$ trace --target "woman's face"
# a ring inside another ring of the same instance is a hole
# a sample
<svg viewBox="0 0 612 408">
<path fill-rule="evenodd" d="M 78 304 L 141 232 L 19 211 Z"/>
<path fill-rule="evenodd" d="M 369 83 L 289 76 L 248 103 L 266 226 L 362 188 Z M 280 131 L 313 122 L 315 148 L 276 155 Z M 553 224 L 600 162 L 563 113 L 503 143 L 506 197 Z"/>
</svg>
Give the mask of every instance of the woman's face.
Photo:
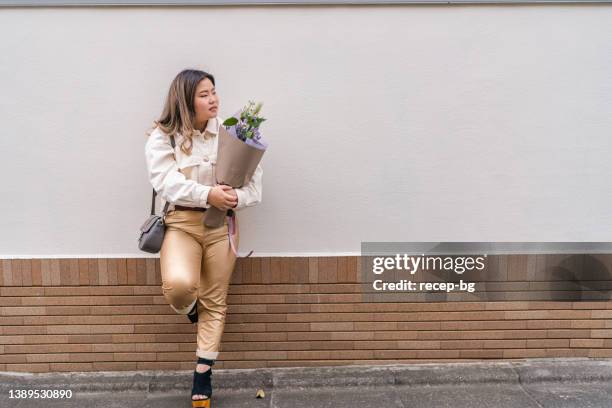
<svg viewBox="0 0 612 408">
<path fill-rule="evenodd" d="M 205 78 L 199 82 L 197 86 L 194 98 L 195 118 L 196 123 L 205 123 L 209 119 L 217 116 L 219 101 L 214 85 L 208 78 Z"/>
</svg>

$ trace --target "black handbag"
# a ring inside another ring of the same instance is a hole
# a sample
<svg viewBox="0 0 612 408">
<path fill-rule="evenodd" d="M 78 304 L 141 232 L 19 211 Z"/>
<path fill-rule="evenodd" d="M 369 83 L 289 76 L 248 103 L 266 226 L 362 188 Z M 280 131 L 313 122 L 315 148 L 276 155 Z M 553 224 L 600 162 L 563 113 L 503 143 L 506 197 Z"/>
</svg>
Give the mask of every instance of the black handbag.
<svg viewBox="0 0 612 408">
<path fill-rule="evenodd" d="M 158 253 L 160 250 L 162 245 L 165 232 L 165 228 L 164 218 L 168 210 L 169 202 L 166 202 L 161 216 L 155 214 L 155 202 L 156 192 L 153 188 L 150 215 L 140 228 L 140 234 L 138 241 L 139 249 L 146 252 L 153 253 Z M 170 135 L 170 139 L 172 147 L 175 148 L 174 136 Z"/>
</svg>

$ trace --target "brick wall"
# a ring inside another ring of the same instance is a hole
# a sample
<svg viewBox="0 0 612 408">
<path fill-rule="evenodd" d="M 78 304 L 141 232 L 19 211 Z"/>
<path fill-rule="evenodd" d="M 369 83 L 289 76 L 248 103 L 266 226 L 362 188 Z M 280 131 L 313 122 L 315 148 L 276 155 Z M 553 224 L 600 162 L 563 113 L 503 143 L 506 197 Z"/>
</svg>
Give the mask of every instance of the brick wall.
<svg viewBox="0 0 612 408">
<path fill-rule="evenodd" d="M 612 301 L 546 301 L 362 303 L 359 257 L 263 257 L 238 260 L 228 299 L 229 309 L 217 368 L 227 368 L 396 363 L 549 357 L 612 357 Z M 0 370 L 37 372 L 60 371 L 192 369 L 195 361 L 195 327 L 183 316 L 175 314 L 162 297 L 158 258 L 132 259 L 0 259 Z M 533 255 L 497 255 L 497 262 L 508 268 L 523 268 Z M 559 255 L 551 255 L 544 261 L 559 262 Z M 612 257 L 605 255 L 601 260 L 610 266 Z"/>
</svg>

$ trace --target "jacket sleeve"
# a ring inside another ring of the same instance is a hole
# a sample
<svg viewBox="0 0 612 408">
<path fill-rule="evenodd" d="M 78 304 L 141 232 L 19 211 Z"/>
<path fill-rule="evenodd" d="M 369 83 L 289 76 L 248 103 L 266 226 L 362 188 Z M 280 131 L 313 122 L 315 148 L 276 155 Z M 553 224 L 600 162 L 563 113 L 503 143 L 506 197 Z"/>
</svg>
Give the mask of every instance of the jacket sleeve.
<svg viewBox="0 0 612 408">
<path fill-rule="evenodd" d="M 150 135 L 145 145 L 145 155 L 149 179 L 151 184 L 160 197 L 173 204 L 183 205 L 193 207 L 206 207 L 208 195 L 211 187 L 200 184 L 193 180 L 187 179 L 183 173 L 179 172 L 179 168 L 175 158 L 173 149 L 167 136 L 162 132 L 155 130 Z"/>
<path fill-rule="evenodd" d="M 258 164 L 248 184 L 240 188 L 235 189 L 238 199 L 236 210 L 246 207 L 254 206 L 262 201 L 262 177 L 263 171 L 261 165 Z"/>
</svg>

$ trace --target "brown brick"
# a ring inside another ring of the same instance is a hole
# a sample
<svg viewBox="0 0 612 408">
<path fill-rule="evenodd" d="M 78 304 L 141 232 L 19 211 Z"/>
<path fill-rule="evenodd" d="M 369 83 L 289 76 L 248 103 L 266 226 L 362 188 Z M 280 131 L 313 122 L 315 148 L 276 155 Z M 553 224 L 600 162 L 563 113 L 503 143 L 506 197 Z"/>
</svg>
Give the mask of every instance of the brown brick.
<svg viewBox="0 0 612 408">
<path fill-rule="evenodd" d="M 529 310 L 527 311 L 505 311 L 505 319 L 519 319 L 523 320 L 542 319 L 549 319 L 549 312 L 546 310 Z"/>
<path fill-rule="evenodd" d="M 10 260 L 12 275 L 12 284 L 15 286 L 23 286 L 23 277 L 22 264 L 20 259 L 13 259 L 11 260 Z"/>
<path fill-rule="evenodd" d="M 100 258 L 102 259 L 98 259 L 97 265 L 97 269 L 99 280 L 99 284 L 102 285 L 109 285 L 108 268 L 108 260 L 104 258 Z"/>
<path fill-rule="evenodd" d="M 596 338 L 612 338 L 612 330 L 608 329 L 604 329 L 602 330 L 591 330 L 591 337 Z"/>
<path fill-rule="evenodd" d="M 120 285 L 126 285 L 127 283 L 127 260 L 122 258 L 120 258 L 116 260 L 117 268 L 117 284 Z M 154 258 L 155 263 L 156 265 L 156 269 L 159 265 L 158 258 Z M 155 280 L 154 284 L 158 282 L 156 281 Z"/>
<path fill-rule="evenodd" d="M 3 325 L 23 325 L 26 318 L 21 316 L 0 316 L 0 333 L 2 333 Z M 0 308 L 0 313 L 2 310 L 2 308 Z"/>
<path fill-rule="evenodd" d="M 32 344 L 53 343 L 68 343 L 68 336 L 64 335 L 50 335 L 46 334 L 44 335 L 29 335 L 24 338 L 24 344 Z"/>
<path fill-rule="evenodd" d="M 397 340 L 397 347 L 400 349 L 416 349 L 414 350 L 423 349 L 440 349 L 440 341 L 429 341 L 407 340 Z"/>
<path fill-rule="evenodd" d="M 79 268 L 78 259 L 71 259 L 69 260 L 70 280 L 70 285 L 78 286 L 79 284 L 80 279 Z"/>
<path fill-rule="evenodd" d="M 49 363 L 29 363 L 27 364 L 6 364 L 4 368 L 8 371 L 23 372 L 30 372 L 34 373 L 39 372 L 49 372 L 50 367 Z"/>
<path fill-rule="evenodd" d="M 42 315 L 46 314 L 46 307 L 2 307 L 2 315 L 7 316 L 25 316 L 38 315 Z"/>
<path fill-rule="evenodd" d="M 503 358 L 503 350 L 485 349 L 487 350 L 459 350 L 459 358 L 482 359 L 499 359 Z"/>
<path fill-rule="evenodd" d="M 516 330 L 512 331 L 508 330 L 503 332 L 504 336 L 502 337 L 506 339 L 529 338 L 547 338 L 547 330 Z"/>
<path fill-rule="evenodd" d="M 17 345 L 6 346 L 7 353 L 52 353 L 56 352 L 60 353 L 75 352 L 92 352 L 92 344 L 69 344 L 39 344 Z"/>
<path fill-rule="evenodd" d="M 51 273 L 51 285 L 54 286 L 60 286 L 61 284 L 61 266 L 60 259 L 51 259 L 50 261 Z"/>
<path fill-rule="evenodd" d="M 44 293 L 44 289 L 40 287 L 0 287 L 0 296 L 23 296 L 25 297 L 30 296 L 42 296 Z"/>
<path fill-rule="evenodd" d="M 0 297 L 0 306 L 23 306 L 22 302 L 22 298 L 18 297 Z"/>
<path fill-rule="evenodd" d="M 443 340 L 438 342 L 439 344 L 439 348 L 444 349 L 483 349 L 483 340 Z"/>
<path fill-rule="evenodd" d="M 338 265 L 336 257 L 318 257 L 318 281 L 323 283 L 328 282 L 333 283 L 338 281 L 337 272 L 338 274 Z"/>
<path fill-rule="evenodd" d="M 51 264 L 49 260 L 47 259 L 41 259 L 40 262 L 41 274 L 42 286 L 50 286 L 52 283 L 51 268 Z"/>
<path fill-rule="evenodd" d="M 417 350 L 417 358 L 443 358 L 454 359 L 459 358 L 459 350 Z"/>
<path fill-rule="evenodd" d="M 527 341 L 526 348 L 554 348 L 569 347 L 569 339 L 531 339 Z"/>
<path fill-rule="evenodd" d="M 68 259 L 59 259 L 60 284 L 64 286 L 70 286 L 72 285 L 70 271 L 70 260 Z"/>
<path fill-rule="evenodd" d="M 401 329 L 396 322 L 354 322 L 354 326 L 353 330 L 358 331 L 371 331 L 392 330 Z M 341 331 L 345 329 L 336 329 Z"/>
<path fill-rule="evenodd" d="M 114 352 L 113 357 L 114 361 L 152 361 L 156 360 L 156 353 L 126 353 Z"/>
<path fill-rule="evenodd" d="M 126 262 L 127 276 L 127 280 L 126 284 L 129 285 L 134 285 L 136 284 L 137 274 L 137 264 L 136 259 L 127 259 Z"/>
<path fill-rule="evenodd" d="M 323 322 L 314 322 L 310 324 L 310 330 L 315 331 L 349 331 L 354 329 L 354 322 L 329 322 L 331 323 Z"/>
<path fill-rule="evenodd" d="M 243 353 L 244 359 L 251 360 L 270 360 L 287 359 L 287 355 L 292 351 L 276 350 L 278 351 L 246 351 Z"/>
<path fill-rule="evenodd" d="M 604 347 L 604 339 L 570 339 L 570 347 L 573 348 L 599 348 Z"/>
<path fill-rule="evenodd" d="M 588 357 L 595 358 L 608 358 L 612 357 L 612 349 L 592 349 L 594 350 L 589 350 Z"/>
<path fill-rule="evenodd" d="M 293 341 L 289 342 L 245 342 L 223 343 L 221 345 L 221 351 L 244 351 L 267 350 L 306 350 L 311 349 L 312 343 L 306 341 L 300 342 Z"/>
<path fill-rule="evenodd" d="M 99 278 L 98 265 L 98 261 L 95 259 L 89 259 L 88 271 L 89 279 L 89 284 L 93 286 L 101 284 L 100 283 Z"/>
<path fill-rule="evenodd" d="M 586 349 L 571 349 L 567 348 L 561 349 L 554 348 L 552 349 L 546 349 L 546 357 L 559 358 L 582 357 L 588 357 L 590 351 Z"/>
<path fill-rule="evenodd" d="M 565 328 L 567 329 L 571 328 L 572 320 L 540 320 L 538 321 L 528 321 L 526 326 L 530 329 L 561 329 Z"/>
<path fill-rule="evenodd" d="M 233 305 L 231 313 L 246 312 L 247 309 L 249 313 L 306 313 L 311 311 L 310 309 L 311 305 L 305 304 L 269 304 L 267 305 Z M 236 308 L 239 306 L 241 308 L 245 308 L 246 310 Z"/>
<path fill-rule="evenodd" d="M 71 372 L 92 371 L 98 371 L 94 368 L 92 363 L 71 363 L 66 362 L 62 363 L 49 363 L 50 371 L 59 372 Z"/>
<path fill-rule="evenodd" d="M 552 338 L 584 338 L 590 336 L 590 330 L 586 329 L 582 330 L 572 329 L 551 329 L 547 331 L 547 337 Z"/>
<path fill-rule="evenodd" d="M 491 348 L 495 349 L 500 348 L 508 349 L 509 348 L 526 348 L 526 340 L 483 340 L 482 344 L 485 349 Z"/>
<path fill-rule="evenodd" d="M 503 358 L 538 358 L 545 357 L 546 353 L 545 349 L 503 349 Z"/>
<path fill-rule="evenodd" d="M 39 335 L 46 334 L 46 327 L 42 326 L 8 326 L 3 328 L 3 335 L 25 335 L 29 336 L 38 334 Z"/>
<path fill-rule="evenodd" d="M 118 285 L 118 273 L 117 260 L 113 258 L 107 259 L 108 285 L 114 286 Z"/>
<path fill-rule="evenodd" d="M 295 331 L 306 331 L 311 330 L 311 323 L 265 323 L 265 331 L 270 332 L 278 332 L 284 330 L 288 332 Z M 255 325 L 259 323 L 254 323 L 251 325 Z M 258 331 L 257 329 L 253 331 Z"/>
<path fill-rule="evenodd" d="M 31 262 L 32 286 L 42 286 L 41 260 L 39 259 L 32 259 Z"/>
<path fill-rule="evenodd" d="M 146 258 L 145 262 L 146 282 L 145 280 L 146 285 L 155 285 L 155 267 L 156 259 L 154 258 Z"/>
<path fill-rule="evenodd" d="M 331 333 L 331 340 L 375 340 L 375 335 L 380 333 L 368 332 L 364 332 L 348 331 L 346 332 L 339 331 Z M 406 338 L 405 335 L 406 332 L 385 332 L 383 333 L 400 333 L 400 335 L 404 333 L 404 336 L 401 336 L 402 339 Z M 377 338 L 377 340 L 389 340 L 384 338 Z"/>
<path fill-rule="evenodd" d="M 442 323 L 440 322 L 397 322 L 397 330 L 440 330 Z"/>
<path fill-rule="evenodd" d="M 301 332 L 287 332 L 287 340 L 291 341 L 310 340 L 324 341 L 331 340 L 335 332 L 316 332 L 305 331 Z"/>
<path fill-rule="evenodd" d="M 529 302 L 523 301 L 507 301 L 509 302 L 501 301 L 496 302 L 486 302 L 486 310 L 529 310 Z"/>
<path fill-rule="evenodd" d="M 45 308 L 46 314 L 54 316 L 61 315 L 89 315 L 91 312 L 91 306 L 46 306 Z"/>
<path fill-rule="evenodd" d="M 527 328 L 527 321 L 516 321 L 477 321 L 441 322 L 440 324 L 441 330 L 501 330 L 510 329 L 515 330 Z"/>
<path fill-rule="evenodd" d="M 309 256 L 308 261 L 309 278 L 308 281 L 310 283 L 318 283 L 318 259 L 314 257 L 310 257 Z"/>
<path fill-rule="evenodd" d="M 62 353 L 64 354 L 52 353 L 48 353 L 44 354 L 27 354 L 27 363 L 41 363 L 60 362 L 64 362 L 68 360 L 68 354 Z"/>
<path fill-rule="evenodd" d="M 142 334 L 113 334 L 111 337 L 113 343 L 120 343 L 143 342 L 153 342 L 157 341 L 161 342 L 170 341 L 191 341 L 186 339 L 184 334 Z"/>
<path fill-rule="evenodd" d="M 593 309 L 595 310 L 600 309 L 609 309 L 611 304 L 612 304 L 610 301 L 578 301 L 572 303 L 572 308 L 575 309 Z"/>
<path fill-rule="evenodd" d="M 62 296 L 66 297 L 77 296 L 88 296 L 92 295 L 90 287 L 65 287 L 44 287 L 44 296 Z"/>
<path fill-rule="evenodd" d="M 13 364 L 26 363 L 27 361 L 27 356 L 23 354 L 2 354 L 4 355 L 0 355 L 0 363 L 5 364 Z"/>
<path fill-rule="evenodd" d="M 83 285 L 85 286 L 89 285 L 89 263 L 87 259 L 82 258 L 78 260 L 79 280 L 79 285 Z"/>
<path fill-rule="evenodd" d="M 105 334 L 89 334 L 85 335 L 79 334 L 71 334 L 66 336 L 69 343 L 89 343 L 93 344 L 100 343 L 108 343 L 113 341 L 113 335 Z"/>
<path fill-rule="evenodd" d="M 592 310 L 591 313 L 591 317 L 594 319 L 612 319 L 612 310 Z"/>
<path fill-rule="evenodd" d="M 606 321 L 602 320 L 572 320 L 571 323 L 571 328 L 579 329 L 586 328 L 605 328 L 606 326 Z"/>
<path fill-rule="evenodd" d="M 138 258 L 136 262 L 136 280 L 135 284 L 138 285 L 142 285 L 146 284 L 146 259 L 142 258 Z"/>
<path fill-rule="evenodd" d="M 134 287 L 130 286 L 95 286 L 90 288 L 91 295 L 94 296 L 112 295 L 117 296 L 121 295 L 124 296 L 128 296 L 135 295 L 134 291 Z"/>
<path fill-rule="evenodd" d="M 32 286 L 32 272 L 31 268 L 32 268 L 31 260 L 29 259 L 20 259 L 19 261 L 21 266 L 22 280 L 22 286 Z"/>
</svg>

